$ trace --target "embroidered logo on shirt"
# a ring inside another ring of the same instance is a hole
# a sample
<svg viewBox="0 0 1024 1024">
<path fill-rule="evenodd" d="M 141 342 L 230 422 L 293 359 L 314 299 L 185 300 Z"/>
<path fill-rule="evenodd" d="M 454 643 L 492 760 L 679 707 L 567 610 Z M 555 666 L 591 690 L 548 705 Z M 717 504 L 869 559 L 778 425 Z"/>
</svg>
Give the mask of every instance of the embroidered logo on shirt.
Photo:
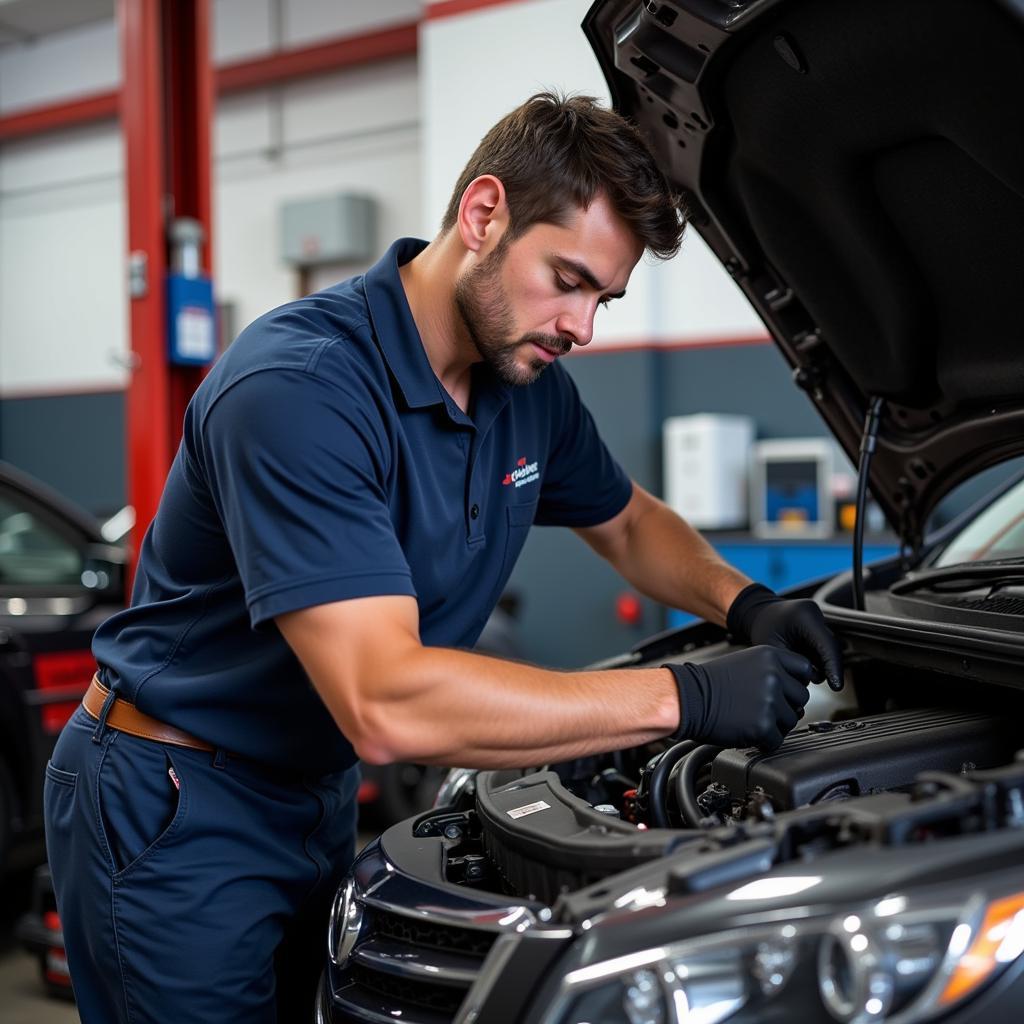
<svg viewBox="0 0 1024 1024">
<path fill-rule="evenodd" d="M 516 468 L 506 474 L 502 482 L 503 486 L 513 485 L 517 488 L 529 483 L 539 480 L 539 461 L 527 462 L 526 457 L 519 457 Z"/>
</svg>

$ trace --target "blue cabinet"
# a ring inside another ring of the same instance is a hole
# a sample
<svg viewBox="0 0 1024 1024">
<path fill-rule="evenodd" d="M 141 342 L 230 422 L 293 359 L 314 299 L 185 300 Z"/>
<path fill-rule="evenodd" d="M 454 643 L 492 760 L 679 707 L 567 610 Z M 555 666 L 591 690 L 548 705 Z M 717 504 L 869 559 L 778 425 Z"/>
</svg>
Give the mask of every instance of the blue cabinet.
<svg viewBox="0 0 1024 1024">
<path fill-rule="evenodd" d="M 773 541 L 753 539 L 722 538 L 718 540 L 712 535 L 707 537 L 724 560 L 754 580 L 778 591 L 852 567 L 852 540 L 820 541 Z M 893 556 L 898 550 L 896 543 L 876 543 L 864 545 L 864 564 Z M 668 609 L 667 626 L 672 628 L 694 621 L 694 617 L 678 610 Z"/>
</svg>

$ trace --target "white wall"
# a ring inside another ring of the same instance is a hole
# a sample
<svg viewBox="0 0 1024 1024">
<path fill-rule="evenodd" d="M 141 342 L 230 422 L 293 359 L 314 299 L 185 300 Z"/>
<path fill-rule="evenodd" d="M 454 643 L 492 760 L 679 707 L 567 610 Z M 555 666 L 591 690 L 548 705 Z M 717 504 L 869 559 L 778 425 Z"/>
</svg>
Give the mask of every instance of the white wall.
<svg viewBox="0 0 1024 1024">
<path fill-rule="evenodd" d="M 421 0 L 291 0 L 283 6 L 282 26 L 285 46 L 311 45 L 330 37 L 362 33 L 420 17 L 422 6 Z"/>
<path fill-rule="evenodd" d="M 278 207 L 288 199 L 351 190 L 369 193 L 380 200 L 380 249 L 400 233 L 433 236 L 454 181 L 477 141 L 494 121 L 537 89 L 551 87 L 606 96 L 603 79 L 578 26 L 586 5 L 576 0 L 514 0 L 460 15 L 425 20 L 419 55 L 223 99 L 215 123 L 215 277 L 219 299 L 235 304 L 237 327 L 297 293 L 297 276 L 279 260 Z M 0 395 L 123 387 L 128 348 L 123 163 L 119 131 L 111 124 L 74 129 L 0 146 Z M 625 300 L 602 312 L 596 345 L 760 335 L 762 327 L 694 232 L 689 234 L 682 255 L 670 265 L 640 265 Z M 419 0 L 214 0 L 213 51 L 220 64 L 410 21 L 422 10 Z M 0 50 L 0 114 L 116 88 L 121 75 L 116 26 L 109 20 Z M 311 278 L 315 288 L 363 267 L 325 267 Z"/>
<path fill-rule="evenodd" d="M 239 328 L 275 305 L 297 296 L 298 278 L 279 258 L 279 207 L 285 200 L 351 191 L 372 195 L 379 203 L 378 247 L 381 252 L 397 235 L 414 233 L 420 222 L 420 135 L 417 69 L 415 58 L 362 68 L 289 86 L 274 95 L 263 93 L 242 96 L 223 104 L 218 117 L 215 207 L 216 235 L 216 280 L 219 299 L 234 303 Z M 319 270 L 310 281 L 314 289 L 366 268 L 361 265 L 347 265 Z"/>
<path fill-rule="evenodd" d="M 218 63 L 252 59 L 276 47 L 289 48 L 311 46 L 332 38 L 360 34 L 416 19 L 421 16 L 422 0 L 213 0 L 213 53 Z"/>
<path fill-rule="evenodd" d="M 211 50 L 215 63 L 242 61 L 260 56 L 273 48 L 277 33 L 274 0 L 214 0 L 212 14 L 212 40 Z"/>
<path fill-rule="evenodd" d="M 89 126 L 55 135 L 29 139 L 5 145 L 0 153 L 0 394 L 124 388 L 128 309 L 123 269 L 125 232 L 120 135 L 113 126 Z"/>
<path fill-rule="evenodd" d="M 424 207 L 428 234 L 434 232 L 446 207 L 451 187 L 480 138 L 494 122 L 533 93 L 544 88 L 594 95 L 608 103 L 608 93 L 602 74 L 579 26 L 588 6 L 575 0 L 514 0 L 510 3 L 486 7 L 461 15 L 428 19 L 422 28 L 420 50 L 424 140 Z M 688 232 L 681 255 L 669 264 L 640 263 L 633 275 L 626 298 L 600 313 L 593 350 L 601 345 L 760 336 L 765 330 L 739 291 L 694 231 Z"/>
<path fill-rule="evenodd" d="M 417 59 L 409 57 L 223 99 L 214 124 L 214 270 L 218 300 L 234 304 L 236 327 L 297 294 L 298 276 L 279 260 L 278 208 L 287 199 L 352 190 L 373 195 L 380 201 L 380 250 L 396 235 L 415 232 L 420 224 L 420 108 Z M 128 301 L 125 274 L 126 231 L 122 142 L 116 123 L 68 130 L 0 145 L 0 396 L 124 388 L 128 353 Z M 214 0 L 212 49 L 218 64 L 255 58 L 281 47 L 294 48 L 413 20 L 419 16 L 421 0 Z M 0 113 L 4 114 L 118 88 L 121 77 L 117 31 L 112 19 L 0 50 Z M 312 278 L 315 288 L 363 267 L 326 267 Z"/>
<path fill-rule="evenodd" d="M 122 388 L 125 384 L 127 309 L 123 275 L 124 226 L 121 140 L 115 125 L 97 125 L 7 143 L 0 147 L 0 394 Z M 0 51 L 0 115 L 116 89 L 121 76 L 117 33 L 113 20 L 80 27 Z"/>
<path fill-rule="evenodd" d="M 116 88 L 121 78 L 119 42 L 114 20 L 109 20 L 42 37 L 18 46 L 6 46 L 0 53 L 0 113 L 65 100 L 78 99 L 91 94 L 106 92 Z"/>
</svg>

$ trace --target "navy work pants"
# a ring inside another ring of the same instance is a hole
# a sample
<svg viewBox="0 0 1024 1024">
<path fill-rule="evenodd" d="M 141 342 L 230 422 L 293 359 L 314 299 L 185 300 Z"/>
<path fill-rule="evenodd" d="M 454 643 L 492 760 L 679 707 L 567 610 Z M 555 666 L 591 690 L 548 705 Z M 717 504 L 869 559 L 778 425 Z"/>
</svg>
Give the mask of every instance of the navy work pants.
<svg viewBox="0 0 1024 1024">
<path fill-rule="evenodd" d="M 323 966 L 330 901 L 353 859 L 358 769 L 314 779 L 291 777 L 235 758 L 148 741 L 101 726 L 79 707 L 59 738 L 46 774 L 44 798 L 48 850 L 73 986 L 83 1024 L 228 1024 L 286 1024 L 310 1021 L 317 977 Z"/>
</svg>

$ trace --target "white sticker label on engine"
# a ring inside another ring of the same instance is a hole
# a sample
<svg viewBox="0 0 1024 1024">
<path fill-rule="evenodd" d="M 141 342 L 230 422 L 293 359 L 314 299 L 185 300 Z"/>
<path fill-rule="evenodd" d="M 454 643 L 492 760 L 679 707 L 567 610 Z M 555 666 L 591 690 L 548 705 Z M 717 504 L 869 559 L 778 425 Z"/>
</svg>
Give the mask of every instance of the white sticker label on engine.
<svg viewBox="0 0 1024 1024">
<path fill-rule="evenodd" d="M 546 809 L 550 809 L 550 805 L 543 801 L 538 801 L 527 805 L 510 810 L 507 813 L 510 818 L 517 819 Z"/>
</svg>

